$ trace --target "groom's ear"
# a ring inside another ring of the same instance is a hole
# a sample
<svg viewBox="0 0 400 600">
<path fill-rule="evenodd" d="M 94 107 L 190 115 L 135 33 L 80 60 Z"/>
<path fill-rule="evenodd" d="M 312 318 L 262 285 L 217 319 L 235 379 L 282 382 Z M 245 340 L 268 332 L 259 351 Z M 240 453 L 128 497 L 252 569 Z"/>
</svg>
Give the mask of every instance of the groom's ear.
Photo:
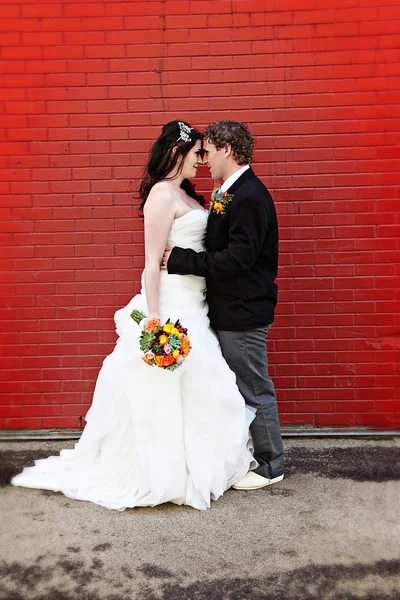
<svg viewBox="0 0 400 600">
<path fill-rule="evenodd" d="M 232 148 L 230 144 L 225 144 L 223 150 L 225 157 L 228 157 L 232 155 Z"/>
</svg>

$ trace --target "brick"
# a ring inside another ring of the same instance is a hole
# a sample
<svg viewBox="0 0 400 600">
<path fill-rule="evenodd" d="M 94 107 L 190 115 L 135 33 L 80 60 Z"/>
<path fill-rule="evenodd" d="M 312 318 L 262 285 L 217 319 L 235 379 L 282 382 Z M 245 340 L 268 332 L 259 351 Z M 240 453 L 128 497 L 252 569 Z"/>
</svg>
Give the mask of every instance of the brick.
<svg viewBox="0 0 400 600">
<path fill-rule="evenodd" d="M 47 73 L 51 72 L 56 73 L 62 73 L 67 71 L 67 65 L 66 61 L 58 60 L 33 60 L 26 63 L 26 73 Z"/>
<path fill-rule="evenodd" d="M 20 101 L 25 99 L 26 95 L 25 90 L 21 88 L 16 88 L 14 89 L 10 88 L 6 88 L 8 89 L 0 90 L 0 99 L 2 100 L 6 100 L 9 102 L 13 100 Z"/>
<path fill-rule="evenodd" d="M 40 59 L 42 56 L 42 51 L 39 46 L 21 47 L 16 47 L 13 46 L 9 47 L 3 48 L 2 54 L 2 58 L 7 59 L 27 59 Z"/>
<path fill-rule="evenodd" d="M 4 47 L 15 46 L 19 46 L 21 42 L 21 34 L 17 32 L 2 32 L 2 45 L 4 45 Z"/>
<path fill-rule="evenodd" d="M 77 300 L 81 306 L 86 306 L 92 306 L 90 307 L 99 306 L 108 306 L 115 307 L 118 303 L 114 294 L 101 294 L 103 295 L 98 295 L 94 297 L 92 296 L 77 296 Z M 110 284 L 108 284 L 108 288 L 110 289 Z"/>
<path fill-rule="evenodd" d="M 92 180 L 97 179 L 111 179 L 111 168 L 107 167 L 92 167 L 88 168 L 72 168 L 72 175 L 73 179 L 88 179 Z"/>
<path fill-rule="evenodd" d="M 149 90 L 147 86 L 141 86 L 141 87 L 134 85 L 126 85 L 122 87 L 115 87 L 110 90 L 110 98 L 121 99 L 142 98 L 144 99 L 149 97 Z M 148 121 L 148 117 L 147 120 L 145 115 L 142 119 L 138 119 L 138 124 L 142 124 Z M 112 111 L 115 112 L 121 112 L 119 111 Z M 153 95 L 154 98 L 154 92 Z M 125 111 L 125 105 L 124 108 Z"/>
<path fill-rule="evenodd" d="M 133 72 L 148 71 L 151 66 L 150 60 L 146 58 L 128 58 L 124 59 L 109 59 L 109 68 L 111 73 L 116 72 L 124 72 L 122 73 Z"/>
<path fill-rule="evenodd" d="M 81 59 L 84 57 L 83 48 L 76 46 L 60 46 L 52 47 L 49 46 L 42 48 L 43 58 L 48 59 Z"/>
<path fill-rule="evenodd" d="M 103 206 L 107 205 L 108 206 L 113 204 L 113 195 L 110 193 L 97 193 L 96 196 L 91 195 L 87 194 L 75 194 L 73 200 L 74 206 Z"/>
<path fill-rule="evenodd" d="M 70 428 L 77 429 L 82 428 L 82 423 L 78 417 L 64 416 L 60 417 L 43 417 L 43 428 Z"/>
<path fill-rule="evenodd" d="M 121 192 L 125 192 L 130 191 L 130 182 L 122 180 L 120 181 L 96 181 L 92 182 L 91 188 L 94 193 L 114 192 L 116 193 Z M 111 227 L 107 227 L 108 230 Z"/>
<path fill-rule="evenodd" d="M 158 30 L 163 29 L 163 24 L 162 17 L 158 15 L 154 16 L 140 16 L 130 17 L 128 16 L 124 18 L 125 29 L 135 29 L 148 31 L 151 30 Z M 110 27 L 110 29 L 117 29 L 117 27 Z"/>
<path fill-rule="evenodd" d="M 107 72 L 107 61 L 104 59 L 90 59 L 84 60 L 76 60 L 68 62 L 68 71 L 75 73 L 92 73 Z"/>
<path fill-rule="evenodd" d="M 64 15 L 67 17 L 99 17 L 104 16 L 106 11 L 106 7 L 104 4 L 86 3 L 82 4 L 75 3 L 71 4 L 65 4 L 64 9 Z"/>
<path fill-rule="evenodd" d="M 350 413 L 336 413 L 329 414 L 316 414 L 316 423 L 317 427 L 336 426 L 355 426 L 355 419 L 354 414 Z"/>
<path fill-rule="evenodd" d="M 62 414 L 62 406 L 44 405 L 40 405 L 36 406 L 32 405 L 33 406 L 25 406 L 23 411 L 24 413 L 24 417 L 35 417 L 56 416 Z"/>
<path fill-rule="evenodd" d="M 38 429 L 42 428 L 43 423 L 43 419 L 40 417 L 34 418 L 17 417 L 13 418 L 4 418 L 4 429 Z"/>
<path fill-rule="evenodd" d="M 314 415 L 310 414 L 305 414 L 288 413 L 280 415 L 280 421 L 282 425 L 315 425 L 315 419 Z"/>
<path fill-rule="evenodd" d="M 130 154 L 124 154 L 120 153 L 118 154 L 103 154 L 105 155 L 100 154 L 94 155 L 90 157 L 90 161 L 91 165 L 96 166 L 125 166 L 130 164 Z"/>
<path fill-rule="evenodd" d="M 86 155 L 56 155 L 50 157 L 50 167 L 82 167 L 89 166 L 90 157 Z"/>
<path fill-rule="evenodd" d="M 98 140 L 128 139 L 128 129 L 123 127 L 102 128 L 98 127 L 96 128 L 89 128 L 87 137 L 93 141 L 93 140 L 97 141 Z"/>
<path fill-rule="evenodd" d="M 6 18 L 2 18 L 2 22 L 1 25 L 2 31 L 9 32 L 17 32 L 38 31 L 40 28 L 40 22 L 38 19 L 28 18 L 21 19 L 21 18 Z M 14 7 L 10 7 L 11 12 Z"/>
<path fill-rule="evenodd" d="M 104 73 L 89 73 L 86 75 L 87 79 L 87 86 L 109 86 L 109 91 L 111 92 L 114 86 L 124 85 L 128 82 L 128 78 L 129 74 L 125 73 L 111 73 L 108 72 Z"/>
<path fill-rule="evenodd" d="M 109 152 L 109 142 L 101 142 L 97 141 L 94 145 L 92 141 L 72 141 L 69 145 L 72 154 L 82 154 L 89 153 L 93 154 L 98 153 L 104 153 Z"/>
<path fill-rule="evenodd" d="M 355 424 L 363 426 L 369 426 L 377 428 L 379 427 L 390 428 L 393 424 L 394 420 L 393 413 L 377 413 L 375 410 L 374 413 L 356 414 L 355 417 Z"/>
<path fill-rule="evenodd" d="M 14 405 L 12 406 L 0 406 L 0 414 L 1 418 L 18 417 L 24 416 L 23 415 L 23 406 L 21 405 Z"/>
<path fill-rule="evenodd" d="M 32 140 L 33 141 L 37 141 L 38 139 L 45 140 L 47 139 L 48 131 L 42 128 L 34 128 L 28 129 L 23 128 L 19 129 L 12 129 L 8 131 L 9 141 L 20 141 L 24 142 Z"/>
<path fill-rule="evenodd" d="M 309 413 L 307 412 L 314 413 L 327 413 L 334 412 L 335 408 L 335 403 L 331 401 L 332 402 L 326 401 L 322 401 L 300 401 L 297 403 L 300 412 Z"/>
<path fill-rule="evenodd" d="M 96 356 L 77 356 L 75 357 L 69 356 L 67 357 L 61 357 L 60 362 L 61 366 L 67 366 L 88 367 L 92 367 L 97 366 L 97 370 L 101 365 L 100 357 Z M 73 394 L 68 394 L 68 398 L 71 398 L 71 402 L 75 399 Z M 60 400 L 64 399 L 65 401 L 65 397 L 62 393 Z M 76 395 L 80 400 L 81 394 L 80 396 L 79 391 Z"/>
<path fill-rule="evenodd" d="M 89 407 L 84 406 L 86 405 L 78 404 L 70 404 L 72 405 L 67 405 L 62 407 L 62 413 L 64 417 L 78 417 L 84 418 L 84 417 L 87 412 Z"/>
<path fill-rule="evenodd" d="M 95 281 L 113 281 L 115 278 L 115 274 L 114 270 L 104 271 L 100 273 L 96 273 L 92 271 L 85 270 L 81 270 L 76 272 L 76 281 L 88 282 Z"/>
</svg>

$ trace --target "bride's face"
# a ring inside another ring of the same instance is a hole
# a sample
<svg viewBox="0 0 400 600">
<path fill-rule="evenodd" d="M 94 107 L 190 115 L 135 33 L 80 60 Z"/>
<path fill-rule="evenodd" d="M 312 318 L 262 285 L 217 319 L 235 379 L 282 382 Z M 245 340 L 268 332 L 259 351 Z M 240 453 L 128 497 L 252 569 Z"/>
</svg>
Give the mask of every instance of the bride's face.
<svg viewBox="0 0 400 600">
<path fill-rule="evenodd" d="M 195 177 L 197 172 L 197 168 L 202 164 L 201 152 L 202 148 L 201 142 L 202 141 L 198 140 L 193 148 L 189 151 L 184 160 L 182 171 L 182 177 L 190 179 Z"/>
</svg>

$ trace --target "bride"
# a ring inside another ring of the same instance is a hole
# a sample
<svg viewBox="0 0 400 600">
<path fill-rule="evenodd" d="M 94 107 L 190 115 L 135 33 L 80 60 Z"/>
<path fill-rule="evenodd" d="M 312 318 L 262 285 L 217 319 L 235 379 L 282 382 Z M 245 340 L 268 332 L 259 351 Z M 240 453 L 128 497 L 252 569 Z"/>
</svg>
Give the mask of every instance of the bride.
<svg viewBox="0 0 400 600">
<path fill-rule="evenodd" d="M 208 214 L 201 205 L 202 198 L 197 195 L 190 181 L 201 163 L 202 135 L 185 122 L 173 121 L 166 124 L 151 150 L 144 178 L 140 187 L 145 231 L 145 267 L 142 277 L 142 290 L 126 306 L 115 313 L 116 330 L 119 337 L 113 351 L 104 361 L 97 380 L 92 404 L 86 416 L 86 427 L 74 449 L 64 449 L 59 455 L 40 460 L 12 479 L 12 485 L 58 491 L 73 499 L 89 501 L 107 508 L 121 511 L 129 507 L 152 506 L 167 502 L 189 505 L 197 509 L 205 509 L 254 466 L 252 454 L 248 448 L 250 423 L 253 417 L 236 386 L 234 374 L 223 359 L 217 338 L 209 326 L 205 296 L 205 279 L 192 275 L 171 275 L 159 269 L 165 246 L 189 247 L 200 252 L 203 248 Z M 138 341 L 144 324 L 138 325 L 130 316 L 134 308 L 146 314 L 148 319 L 159 318 L 162 323 L 179 320 L 188 330 L 192 348 L 185 362 L 174 372 L 144 364 Z"/>
</svg>

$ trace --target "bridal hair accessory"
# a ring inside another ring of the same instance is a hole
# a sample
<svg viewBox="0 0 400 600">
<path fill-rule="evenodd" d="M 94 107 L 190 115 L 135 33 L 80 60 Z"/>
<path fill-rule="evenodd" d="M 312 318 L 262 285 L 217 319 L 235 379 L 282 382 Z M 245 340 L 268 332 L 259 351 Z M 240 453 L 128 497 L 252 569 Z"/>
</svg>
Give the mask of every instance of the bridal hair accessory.
<svg viewBox="0 0 400 600">
<path fill-rule="evenodd" d="M 187 335 L 187 329 L 182 326 L 178 319 L 174 325 L 169 318 L 166 323 L 162 326 L 159 319 L 153 318 L 146 323 L 139 340 L 140 348 L 143 353 L 142 360 L 147 364 L 151 366 L 155 365 L 166 370 L 173 371 L 179 367 L 185 360 L 191 349 L 189 337 Z M 138 325 L 146 316 L 138 310 L 133 310 L 130 316 Z"/>
<path fill-rule="evenodd" d="M 180 135 L 177 141 L 181 140 L 185 142 L 187 142 L 191 141 L 190 133 L 193 128 L 188 126 L 184 123 L 182 122 L 178 122 L 178 123 L 180 130 Z"/>
</svg>

